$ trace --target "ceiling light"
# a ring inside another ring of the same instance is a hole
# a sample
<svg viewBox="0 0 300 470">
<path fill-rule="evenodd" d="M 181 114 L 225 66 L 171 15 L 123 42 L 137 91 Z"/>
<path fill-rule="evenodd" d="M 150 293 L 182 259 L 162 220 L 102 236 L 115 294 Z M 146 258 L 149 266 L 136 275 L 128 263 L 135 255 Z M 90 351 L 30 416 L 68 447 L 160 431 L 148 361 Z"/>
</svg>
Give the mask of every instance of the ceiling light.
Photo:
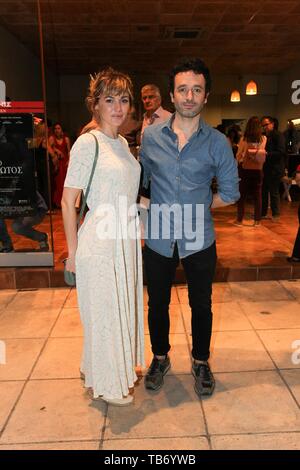
<svg viewBox="0 0 300 470">
<path fill-rule="evenodd" d="M 256 95 L 257 93 L 257 87 L 256 83 L 252 80 L 247 84 L 246 89 L 246 95 Z"/>
<path fill-rule="evenodd" d="M 230 101 L 233 102 L 240 102 L 240 94 L 238 90 L 233 90 L 231 94 Z"/>
</svg>

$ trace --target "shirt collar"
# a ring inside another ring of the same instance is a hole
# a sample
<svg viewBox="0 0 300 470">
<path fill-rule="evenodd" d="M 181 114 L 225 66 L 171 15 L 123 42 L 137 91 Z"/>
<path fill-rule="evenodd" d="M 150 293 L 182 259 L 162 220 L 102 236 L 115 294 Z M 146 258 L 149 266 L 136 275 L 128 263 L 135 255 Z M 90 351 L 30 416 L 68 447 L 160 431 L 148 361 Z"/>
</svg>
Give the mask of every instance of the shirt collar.
<svg viewBox="0 0 300 470">
<path fill-rule="evenodd" d="M 173 113 L 171 117 L 166 121 L 162 129 L 165 133 L 166 131 L 173 134 L 174 134 L 174 132 L 172 128 L 172 125 L 175 118 L 175 114 L 177 113 Z M 200 118 L 199 123 L 198 130 L 197 128 L 196 134 L 197 136 L 201 133 L 203 132 L 204 134 L 206 133 L 208 129 L 208 125 L 206 123 L 203 119 L 204 118 Z"/>
<path fill-rule="evenodd" d="M 160 106 L 149 118 L 145 112 L 143 116 L 144 118 L 144 119 L 148 121 L 154 118 L 160 118 L 162 116 L 163 110 L 162 106 Z"/>
</svg>

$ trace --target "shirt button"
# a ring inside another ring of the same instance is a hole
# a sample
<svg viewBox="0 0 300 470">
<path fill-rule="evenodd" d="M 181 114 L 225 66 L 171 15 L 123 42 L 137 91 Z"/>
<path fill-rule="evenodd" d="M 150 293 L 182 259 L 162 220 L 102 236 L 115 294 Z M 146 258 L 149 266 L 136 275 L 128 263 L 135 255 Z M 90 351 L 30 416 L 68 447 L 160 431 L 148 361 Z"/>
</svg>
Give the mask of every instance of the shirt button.
<svg viewBox="0 0 300 470">
<path fill-rule="evenodd" d="M 179 180 L 181 178 L 177 177 L 176 176 L 176 180 Z"/>
</svg>

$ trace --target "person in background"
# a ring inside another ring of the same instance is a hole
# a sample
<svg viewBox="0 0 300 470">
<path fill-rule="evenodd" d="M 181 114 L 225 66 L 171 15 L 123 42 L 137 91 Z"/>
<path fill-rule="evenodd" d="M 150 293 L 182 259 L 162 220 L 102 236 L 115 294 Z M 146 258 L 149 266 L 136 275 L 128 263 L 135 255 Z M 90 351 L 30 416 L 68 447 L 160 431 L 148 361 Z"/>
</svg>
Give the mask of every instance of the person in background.
<svg viewBox="0 0 300 470">
<path fill-rule="evenodd" d="M 267 138 L 263 135 L 260 121 L 258 117 L 254 116 L 248 120 L 244 135 L 239 144 L 236 158 L 239 166 L 240 182 L 240 198 L 237 204 L 237 218 L 235 225 L 241 226 L 243 221 L 245 204 L 247 195 L 250 194 L 254 197 L 254 226 L 260 225 L 261 216 L 262 194 L 261 195 L 262 187 L 263 173 L 262 169 L 265 161 L 266 155 L 265 149 Z"/>
<path fill-rule="evenodd" d="M 53 134 L 49 138 L 49 146 L 51 150 L 51 154 L 53 166 L 53 184 L 54 184 L 52 201 L 53 200 L 54 207 L 61 208 L 61 202 L 64 182 L 66 177 L 67 169 L 69 161 L 70 149 L 70 141 L 69 137 L 65 135 L 61 124 L 57 122 L 53 127 Z"/>
<path fill-rule="evenodd" d="M 227 132 L 227 137 L 232 148 L 233 154 L 236 159 L 236 157 L 238 149 L 238 147 L 241 137 L 241 130 L 239 126 L 234 125 L 230 127 L 229 128 Z"/>
<path fill-rule="evenodd" d="M 146 127 L 153 124 L 157 124 L 166 121 L 171 115 L 171 113 L 163 108 L 162 109 L 161 102 L 162 104 L 161 94 L 159 89 L 156 85 L 152 84 L 147 84 L 142 87 L 141 92 L 141 97 L 145 111 L 142 124 L 142 131 L 141 129 L 142 136 Z"/>
<path fill-rule="evenodd" d="M 143 293 L 141 247 L 136 202 L 140 179 L 140 166 L 129 150 L 126 140 L 118 134 L 118 130 L 125 120 L 132 104 L 133 96 L 132 82 L 128 76 L 109 67 L 91 79 L 87 103 L 92 115 L 92 120 L 84 129 L 72 148 L 62 199 L 62 211 L 69 256 L 66 261 L 66 270 L 76 273 L 76 283 L 80 314 L 84 331 L 84 341 L 81 365 L 81 373 L 92 399 L 101 399 L 110 404 L 118 406 L 130 405 L 133 401 L 133 388 L 137 378 L 134 367 L 144 364 Z M 99 147 L 99 155 L 87 200 L 89 210 L 77 234 L 75 202 L 81 191 L 86 192 L 95 157 L 96 142 Z"/>
<path fill-rule="evenodd" d="M 300 205 L 299 203 L 298 212 L 298 216 L 299 226 L 298 230 L 294 244 L 293 251 L 291 256 L 287 258 L 287 261 L 293 263 L 299 263 L 300 261 Z M 300 166 L 299 164 L 296 170 L 295 179 L 296 183 L 300 188 Z"/>
<path fill-rule="evenodd" d="M 160 90 L 156 85 L 152 84 L 147 84 L 142 87 L 141 92 L 141 97 L 145 111 L 142 124 L 141 135 L 141 140 L 142 140 L 144 131 L 147 127 L 154 124 L 158 124 L 165 121 L 171 117 L 171 113 L 163 108 L 162 108 L 161 104 L 162 102 Z M 142 213 L 141 217 L 143 221 L 145 217 L 145 211 L 147 207 L 148 209 L 151 191 L 151 183 L 150 181 L 147 189 L 143 187 L 140 189 L 141 201 L 140 200 Z M 143 180 L 143 173 L 142 178 Z"/>
<path fill-rule="evenodd" d="M 44 200 L 49 210 L 51 201 L 49 195 L 48 172 L 48 163 L 47 161 L 48 155 L 50 156 L 49 161 L 50 181 L 52 176 L 53 171 L 52 158 L 52 150 L 46 138 L 48 126 L 49 123 L 46 124 L 44 120 L 37 119 L 35 118 L 33 146 L 34 150 L 35 160 L 35 164 L 37 180 L 37 189 L 40 194 Z"/>
<path fill-rule="evenodd" d="M 224 125 L 222 124 L 218 124 L 216 127 L 217 130 L 223 134 L 226 134 L 226 129 Z"/>
<path fill-rule="evenodd" d="M 125 121 L 122 125 L 119 130 L 120 135 L 122 135 L 127 141 L 131 152 L 136 159 L 138 156 L 138 148 L 140 144 L 141 121 L 137 121 L 136 111 L 133 105 Z"/>
<path fill-rule="evenodd" d="M 300 136 L 292 120 L 288 120 L 287 129 L 283 132 L 284 135 L 286 147 L 286 151 L 287 153 L 296 154 L 298 153 L 300 144 Z"/>
<path fill-rule="evenodd" d="M 145 242 L 144 259 L 149 299 L 148 321 L 153 355 L 153 359 L 145 378 L 145 389 L 157 391 L 162 387 L 164 376 L 170 368 L 169 349 L 169 307 L 172 283 L 180 259 L 186 273 L 190 305 L 192 312 L 192 373 L 195 379 L 195 391 L 200 396 L 213 394 L 215 383 L 208 361 L 210 354 L 210 345 L 212 326 L 211 295 L 216 262 L 216 246 L 211 209 L 234 203 L 239 198 L 237 165 L 226 137 L 205 123 L 201 115 L 209 95 L 211 84 L 210 72 L 202 60 L 197 58 L 186 60 L 174 67 L 170 75 L 170 95 L 176 111 L 166 122 L 145 128 L 140 151 L 141 163 L 144 169 L 144 178 L 143 185 L 147 186 L 151 178 L 151 192 L 147 236 Z M 218 180 L 218 192 L 212 195 L 211 184 L 213 176 Z M 157 208 L 162 210 L 157 215 Z"/>
<path fill-rule="evenodd" d="M 279 191 L 281 180 L 284 175 L 285 161 L 285 142 L 282 133 L 274 128 L 274 119 L 270 116 L 264 116 L 261 120 L 261 124 L 264 132 L 267 138 L 266 149 L 266 158 L 263 170 L 264 178 L 263 176 L 262 197 L 262 218 L 267 218 L 269 195 L 270 193 L 270 201 L 273 222 L 279 220 L 280 216 L 280 195 Z"/>
</svg>

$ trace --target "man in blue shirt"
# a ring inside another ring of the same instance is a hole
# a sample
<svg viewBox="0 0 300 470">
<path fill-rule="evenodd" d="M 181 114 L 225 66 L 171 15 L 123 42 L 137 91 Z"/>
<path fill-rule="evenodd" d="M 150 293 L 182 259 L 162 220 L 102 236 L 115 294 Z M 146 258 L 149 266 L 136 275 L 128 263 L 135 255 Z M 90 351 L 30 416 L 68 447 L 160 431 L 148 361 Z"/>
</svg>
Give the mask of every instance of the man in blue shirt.
<svg viewBox="0 0 300 470">
<path fill-rule="evenodd" d="M 169 307 L 172 282 L 180 259 L 185 271 L 188 285 L 189 301 L 192 312 L 192 353 L 193 361 L 192 370 L 195 380 L 195 390 L 198 395 L 212 395 L 215 383 L 208 363 L 212 325 L 211 299 L 212 285 L 216 263 L 216 251 L 214 229 L 210 209 L 230 205 L 239 199 L 237 167 L 231 149 L 225 136 L 205 123 L 201 117 L 201 112 L 207 101 L 211 85 L 210 72 L 201 59 L 190 59 L 177 65 L 170 74 L 170 95 L 176 111 L 174 115 L 166 122 L 151 126 L 145 129 L 140 155 L 144 171 L 143 184 L 146 188 L 151 178 L 151 196 L 144 254 L 144 259 L 149 299 L 149 310 L 148 317 L 153 356 L 151 365 L 145 378 L 146 389 L 159 390 L 163 384 L 163 377 L 170 368 L 169 352 Z M 212 194 L 211 185 L 213 176 L 217 178 L 218 190 L 217 194 Z"/>
</svg>

